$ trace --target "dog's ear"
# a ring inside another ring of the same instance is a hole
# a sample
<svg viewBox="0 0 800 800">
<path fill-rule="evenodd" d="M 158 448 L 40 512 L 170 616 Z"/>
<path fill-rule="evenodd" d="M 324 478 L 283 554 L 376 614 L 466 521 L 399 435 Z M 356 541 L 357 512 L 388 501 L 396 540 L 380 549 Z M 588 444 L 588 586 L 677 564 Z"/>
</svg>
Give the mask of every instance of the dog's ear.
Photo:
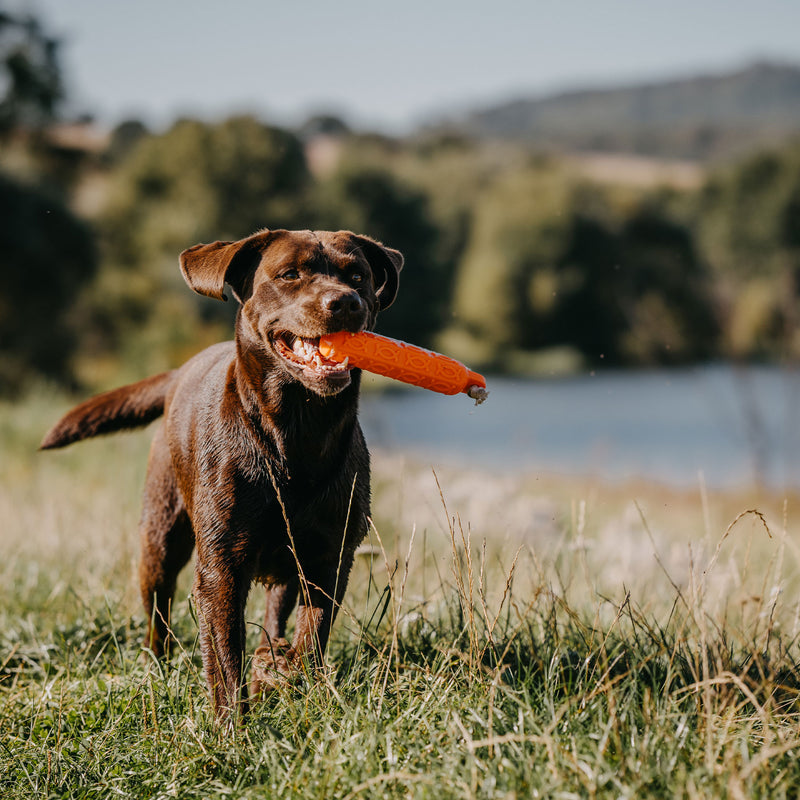
<svg viewBox="0 0 800 800">
<path fill-rule="evenodd" d="M 218 241 L 207 244 L 199 244 L 189 248 L 181 253 L 179 258 L 181 271 L 188 285 L 197 293 L 216 299 L 227 301 L 223 286 L 226 282 L 230 285 L 237 300 L 243 302 L 248 280 L 259 261 L 261 251 L 268 240 L 270 232 L 265 230 L 245 239 L 233 242 Z"/>
<path fill-rule="evenodd" d="M 391 306 L 396 298 L 399 286 L 399 275 L 404 263 L 404 257 L 399 251 L 385 246 L 366 236 L 354 235 L 354 238 L 368 262 L 372 271 L 380 310 L 384 310 Z"/>
</svg>

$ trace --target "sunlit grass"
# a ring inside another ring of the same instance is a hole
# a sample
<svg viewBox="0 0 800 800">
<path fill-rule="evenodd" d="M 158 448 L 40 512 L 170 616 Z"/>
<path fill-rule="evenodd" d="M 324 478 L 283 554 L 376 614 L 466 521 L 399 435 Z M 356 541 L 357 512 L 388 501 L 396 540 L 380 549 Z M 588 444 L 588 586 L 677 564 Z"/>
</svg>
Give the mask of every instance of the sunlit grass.
<svg viewBox="0 0 800 800">
<path fill-rule="evenodd" d="M 608 486 L 544 475 L 504 476 L 408 463 L 395 455 L 375 455 L 374 525 L 357 560 L 327 656 L 327 667 L 257 704 L 245 726 L 232 733 L 214 726 L 201 674 L 187 573 L 176 597 L 175 627 L 182 646 L 168 666 L 145 660 L 138 646 L 144 629 L 135 578 L 139 495 L 149 442 L 148 433 L 115 437 L 40 455 L 34 446 L 61 407 L 45 396 L 0 409 L 3 454 L 0 489 L 3 556 L 0 569 L 0 792 L 3 797 L 479 797 L 795 797 L 800 786 L 798 719 L 798 498 L 749 493 L 679 492 L 646 485 Z M 252 645 L 257 641 L 263 598 L 254 590 L 248 612 Z"/>
</svg>

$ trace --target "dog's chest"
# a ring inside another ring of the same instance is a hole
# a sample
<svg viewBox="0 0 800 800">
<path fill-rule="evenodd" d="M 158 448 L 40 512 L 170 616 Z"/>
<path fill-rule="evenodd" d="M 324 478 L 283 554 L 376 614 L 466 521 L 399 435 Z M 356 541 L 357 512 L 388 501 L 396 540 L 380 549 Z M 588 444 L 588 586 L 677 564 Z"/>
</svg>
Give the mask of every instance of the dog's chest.
<svg viewBox="0 0 800 800">
<path fill-rule="evenodd" d="M 335 560 L 342 549 L 343 540 L 350 538 L 346 532 L 352 528 L 348 523 L 347 512 L 337 504 L 325 501 L 324 496 L 311 496 L 301 502 L 287 497 L 285 501 L 270 506 L 264 517 L 264 523 L 253 537 L 251 544 L 253 550 L 256 579 L 266 584 L 281 583 L 298 574 L 298 569 L 306 570 Z M 360 510 L 352 513 L 360 518 L 365 518 L 365 514 Z"/>
</svg>

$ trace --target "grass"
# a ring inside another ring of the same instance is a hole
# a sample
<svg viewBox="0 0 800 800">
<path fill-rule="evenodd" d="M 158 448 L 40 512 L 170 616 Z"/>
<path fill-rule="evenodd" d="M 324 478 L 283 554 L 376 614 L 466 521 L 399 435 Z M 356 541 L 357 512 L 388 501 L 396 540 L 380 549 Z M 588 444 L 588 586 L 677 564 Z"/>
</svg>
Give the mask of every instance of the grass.
<svg viewBox="0 0 800 800">
<path fill-rule="evenodd" d="M 0 575 L 0 797 L 20 797 L 268 797 L 349 798 L 796 797 L 800 788 L 798 705 L 798 499 L 750 491 L 728 494 L 675 492 L 647 485 L 610 486 L 549 476 L 488 476 L 474 470 L 432 469 L 379 453 L 375 460 L 375 527 L 354 569 L 324 669 L 258 704 L 244 727 L 232 733 L 214 727 L 204 686 L 189 595 L 191 575 L 184 576 L 176 601 L 175 625 L 183 647 L 167 666 L 143 659 L 139 646 L 144 627 L 136 586 L 138 499 L 150 435 L 138 433 L 80 445 L 62 453 L 35 454 L 35 444 L 62 407 L 46 394 L 0 408 L 0 509 L 3 549 Z M 253 591 L 247 619 L 259 620 L 261 596 Z"/>
</svg>

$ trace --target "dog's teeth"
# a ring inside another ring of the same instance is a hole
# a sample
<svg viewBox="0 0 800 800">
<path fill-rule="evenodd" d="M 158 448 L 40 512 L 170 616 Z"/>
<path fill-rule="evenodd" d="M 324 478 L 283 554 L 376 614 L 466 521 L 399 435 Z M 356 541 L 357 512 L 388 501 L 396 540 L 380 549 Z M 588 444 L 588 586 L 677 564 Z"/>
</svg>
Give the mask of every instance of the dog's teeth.
<svg viewBox="0 0 800 800">
<path fill-rule="evenodd" d="M 342 369 L 346 369 L 348 368 L 349 360 L 349 356 L 347 356 L 341 363 L 341 365 L 340 365 Z"/>
<path fill-rule="evenodd" d="M 309 339 L 299 336 L 288 334 L 284 340 L 296 357 L 302 361 L 307 365 L 321 371 L 329 370 L 335 368 L 332 364 L 323 358 L 319 350 L 318 340 L 314 339 Z M 348 358 L 343 364 L 336 364 L 335 367 L 339 369 L 343 368 L 347 369 Z"/>
</svg>

